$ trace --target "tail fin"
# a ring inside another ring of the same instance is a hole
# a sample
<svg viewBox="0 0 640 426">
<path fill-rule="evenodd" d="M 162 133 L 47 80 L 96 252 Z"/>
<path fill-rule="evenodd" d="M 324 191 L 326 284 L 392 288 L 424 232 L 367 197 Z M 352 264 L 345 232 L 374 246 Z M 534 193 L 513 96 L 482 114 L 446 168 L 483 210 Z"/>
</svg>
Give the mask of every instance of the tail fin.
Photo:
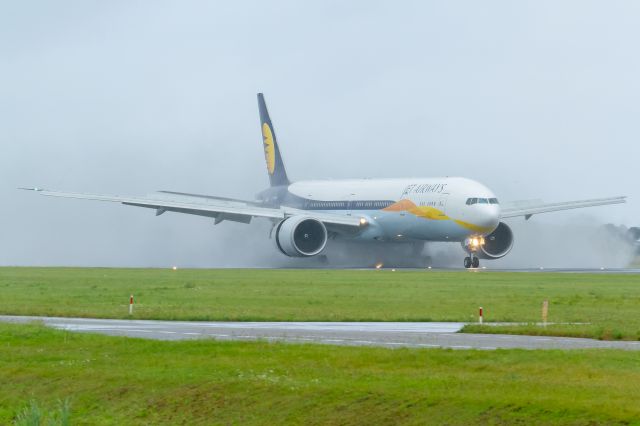
<svg viewBox="0 0 640 426">
<path fill-rule="evenodd" d="M 271 186 L 285 186 L 291 184 L 287 176 L 277 142 L 276 136 L 268 112 L 264 98 L 263 93 L 258 93 L 258 102 L 265 158 Z"/>
</svg>

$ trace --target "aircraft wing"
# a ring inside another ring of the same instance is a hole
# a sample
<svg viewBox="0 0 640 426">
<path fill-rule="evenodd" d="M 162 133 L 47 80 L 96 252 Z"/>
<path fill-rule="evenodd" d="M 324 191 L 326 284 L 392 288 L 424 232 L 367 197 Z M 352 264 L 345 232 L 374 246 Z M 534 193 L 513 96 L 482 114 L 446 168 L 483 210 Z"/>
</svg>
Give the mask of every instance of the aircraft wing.
<svg viewBox="0 0 640 426">
<path fill-rule="evenodd" d="M 242 204 L 258 206 L 261 203 L 252 201 L 233 198 L 224 197 L 207 195 L 179 192 L 174 191 L 162 190 L 157 193 L 190 197 L 199 198 L 210 200 L 229 202 L 242 203 Z"/>
<path fill-rule="evenodd" d="M 505 205 L 502 209 L 501 218 L 507 218 L 523 216 L 528 219 L 533 215 L 543 213 L 572 209 L 622 203 L 626 202 L 626 196 L 619 196 L 617 197 L 602 198 L 596 199 L 582 200 L 554 203 L 544 203 L 539 200 L 515 202 L 510 205 Z"/>
<path fill-rule="evenodd" d="M 211 217 L 215 219 L 215 225 L 225 220 L 248 223 L 255 217 L 266 218 L 276 222 L 297 214 L 302 214 L 316 219 L 328 225 L 335 225 L 339 229 L 344 227 L 355 228 L 366 225 L 366 219 L 360 217 L 325 213 L 318 213 L 286 208 L 272 208 L 262 207 L 246 201 L 210 197 L 209 199 L 184 196 L 166 198 L 159 194 L 155 196 L 136 197 L 111 195 L 76 193 L 46 190 L 39 188 L 19 188 L 26 190 L 34 191 L 41 195 L 56 197 L 116 202 L 126 205 L 156 209 L 156 215 L 160 215 L 168 211 L 189 214 Z"/>
</svg>

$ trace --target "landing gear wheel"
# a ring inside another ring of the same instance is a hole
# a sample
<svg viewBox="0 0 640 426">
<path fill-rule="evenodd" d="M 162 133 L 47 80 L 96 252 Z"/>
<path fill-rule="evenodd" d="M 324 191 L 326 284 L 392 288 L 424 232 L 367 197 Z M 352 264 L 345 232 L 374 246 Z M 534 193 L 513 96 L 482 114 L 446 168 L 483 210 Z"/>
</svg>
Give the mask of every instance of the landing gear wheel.
<svg viewBox="0 0 640 426">
<path fill-rule="evenodd" d="M 464 260 L 464 267 L 468 269 L 469 267 L 470 269 L 472 265 L 472 261 L 470 257 L 465 257 Z"/>
<path fill-rule="evenodd" d="M 474 268 L 478 268 L 479 266 L 479 258 L 474 256 L 472 259 L 472 267 Z"/>
</svg>

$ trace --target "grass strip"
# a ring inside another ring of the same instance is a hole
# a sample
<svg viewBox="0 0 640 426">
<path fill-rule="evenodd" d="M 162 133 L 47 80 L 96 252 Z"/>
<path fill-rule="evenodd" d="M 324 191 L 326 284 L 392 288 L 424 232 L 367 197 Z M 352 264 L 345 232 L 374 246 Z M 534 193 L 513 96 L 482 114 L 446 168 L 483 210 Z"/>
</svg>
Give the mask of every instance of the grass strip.
<svg viewBox="0 0 640 426">
<path fill-rule="evenodd" d="M 171 342 L 105 336 L 54 330 L 38 325 L 0 324 L 0 424 L 11 424 L 35 402 L 41 411 L 55 416 L 61 401 L 67 401 L 66 415 L 70 424 L 106 425 L 111 424 L 343 424 L 441 424 L 458 425 L 489 424 L 549 424 L 553 425 L 640 424 L 639 386 L 640 368 L 636 353 L 611 350 L 563 351 L 528 351 L 524 350 L 464 351 L 433 349 L 393 349 L 254 342 L 218 342 L 211 340 Z"/>
<path fill-rule="evenodd" d="M 556 323 L 587 323 L 580 325 L 561 325 L 544 328 L 533 326 L 498 328 L 483 328 L 481 332 L 505 332 L 635 340 L 640 337 L 640 274 L 603 274 L 462 272 L 366 270 L 186 270 L 82 268 L 0 268 L 0 314 L 111 318 L 128 318 L 129 295 L 133 293 L 136 302 L 132 318 L 177 320 L 296 321 L 446 321 L 477 322 L 478 306 L 484 307 L 485 321 L 497 322 L 534 323 L 541 321 L 542 301 L 549 300 L 549 321 Z M 473 326 L 466 331 L 478 331 Z"/>
</svg>

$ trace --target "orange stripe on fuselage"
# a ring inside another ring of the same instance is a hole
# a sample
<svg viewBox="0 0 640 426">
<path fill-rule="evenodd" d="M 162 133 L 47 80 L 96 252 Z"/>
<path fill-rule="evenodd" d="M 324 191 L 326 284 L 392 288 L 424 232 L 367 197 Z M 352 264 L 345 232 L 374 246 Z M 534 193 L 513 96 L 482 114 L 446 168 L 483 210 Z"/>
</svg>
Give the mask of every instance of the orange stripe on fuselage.
<svg viewBox="0 0 640 426">
<path fill-rule="evenodd" d="M 483 233 L 490 232 L 492 228 L 483 227 L 467 222 L 450 218 L 442 211 L 436 208 L 428 206 L 418 206 L 412 201 L 407 199 L 403 199 L 381 210 L 383 211 L 394 212 L 401 212 L 405 211 L 419 217 L 431 220 L 453 220 L 455 223 L 464 228 L 476 232 Z"/>
</svg>

